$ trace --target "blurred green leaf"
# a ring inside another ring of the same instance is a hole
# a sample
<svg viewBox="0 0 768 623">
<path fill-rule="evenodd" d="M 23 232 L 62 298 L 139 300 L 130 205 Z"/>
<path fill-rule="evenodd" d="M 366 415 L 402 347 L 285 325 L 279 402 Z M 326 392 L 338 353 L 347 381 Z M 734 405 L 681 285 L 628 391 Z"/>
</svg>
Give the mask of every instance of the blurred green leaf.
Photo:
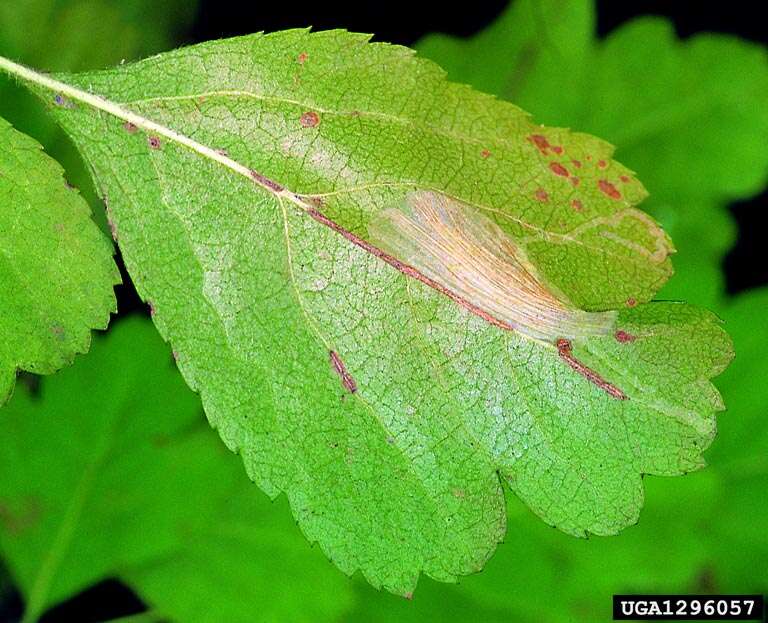
<svg viewBox="0 0 768 623">
<path fill-rule="evenodd" d="M 594 39 L 594 10 L 591 0 L 518 0 L 487 30 L 468 41 L 430 34 L 416 46 L 420 52 L 445 67 L 450 78 L 492 92 L 530 111 L 541 123 L 563 125 L 602 136 L 617 145 L 617 157 L 637 172 L 651 195 L 641 206 L 659 219 L 674 241 L 679 253 L 674 261 L 676 274 L 659 296 L 711 304 L 724 290 L 719 264 L 724 252 L 733 243 L 734 227 L 723 207 L 727 201 L 757 193 L 765 186 L 768 167 L 768 105 L 768 57 L 765 48 L 728 35 L 702 34 L 685 41 L 677 40 L 671 23 L 659 18 L 640 18 L 618 28 L 603 41 Z"/>
<path fill-rule="evenodd" d="M 39 397 L 19 389 L 0 421 L 0 548 L 27 602 L 27 620 L 34 620 L 43 610 L 106 577 L 119 574 L 129 580 L 156 609 L 182 622 L 276 620 L 309 621 L 333 618 L 349 601 L 344 577 L 334 572 L 318 550 L 313 552 L 285 516 L 285 502 L 272 506 L 244 476 L 238 459 L 223 448 L 205 422 L 197 397 L 185 387 L 168 351 L 148 321 L 130 319 L 118 323 L 107 338 L 95 341 L 91 354 L 57 376 L 43 380 Z"/>
<path fill-rule="evenodd" d="M 160 3 L 153 0 L 1 0 L 0 5 L 0 55 L 50 71 L 73 71 L 94 69 L 136 59 L 173 47 L 184 34 L 196 13 L 198 0 L 166 0 Z M 8 119 L 16 128 L 42 142 L 48 153 L 64 167 L 71 183 L 78 187 L 94 211 L 94 217 L 104 231 L 108 231 L 102 205 L 92 187 L 92 182 L 79 154 L 48 114 L 44 114 L 38 102 L 27 90 L 0 74 L 0 114 Z"/>
<path fill-rule="evenodd" d="M 17 369 L 40 374 L 49 374 L 71 362 L 76 354 L 88 351 L 91 328 L 105 328 L 115 307 L 113 284 L 120 280 L 112 257 L 112 246 L 90 218 L 89 208 L 77 192 L 67 187 L 58 163 L 43 153 L 41 146 L 31 138 L 17 131 L 0 116 L 0 299 L 2 306 L 0 313 L 0 404 L 4 403 L 12 390 Z"/>
<path fill-rule="evenodd" d="M 731 592 L 748 591 L 768 593 L 768 575 L 760 571 L 768 568 L 768 505 L 765 500 L 768 489 L 768 386 L 768 358 L 766 354 L 768 343 L 768 286 L 740 295 L 723 306 L 720 312 L 733 336 L 737 356 L 732 370 L 718 380 L 718 385 L 728 400 L 729 409 L 719 420 L 720 435 L 708 454 L 708 460 L 723 479 L 722 496 L 709 525 L 712 548 L 710 566 L 713 581 L 718 589 Z"/>
<path fill-rule="evenodd" d="M 95 69 L 128 60 L 133 60 L 161 51 L 174 43 L 188 28 L 196 12 L 197 0 L 167 0 L 160 2 L 149 0 L 5 0 L 0 6 L 0 48 L 3 54 L 50 71 L 65 71 Z"/>
</svg>

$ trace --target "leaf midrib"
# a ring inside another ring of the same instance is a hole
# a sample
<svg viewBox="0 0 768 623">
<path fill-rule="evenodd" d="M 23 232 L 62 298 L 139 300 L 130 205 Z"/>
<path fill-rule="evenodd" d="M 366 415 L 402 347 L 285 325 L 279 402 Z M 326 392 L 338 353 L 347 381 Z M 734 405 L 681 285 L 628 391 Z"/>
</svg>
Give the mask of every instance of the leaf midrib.
<svg viewBox="0 0 768 623">
<path fill-rule="evenodd" d="M 182 145 L 204 157 L 214 161 L 247 178 L 258 187 L 276 197 L 285 199 L 296 205 L 302 210 L 311 214 L 315 207 L 305 197 L 282 186 L 277 190 L 269 185 L 269 180 L 263 180 L 253 175 L 255 171 L 214 149 L 170 128 L 129 110 L 121 105 L 98 95 L 93 94 L 30 69 L 0 56 L 0 69 L 52 91 L 79 101 L 134 125 L 149 133 L 156 133 L 175 143 Z M 522 221 L 518 221 L 520 225 L 530 228 L 549 239 L 552 233 Z M 601 249 L 602 253 L 613 254 L 611 250 Z M 577 244 L 587 247 L 582 241 L 572 240 Z M 486 206 L 476 206 L 480 209 L 491 210 Z M 623 260 L 634 260 L 622 255 Z"/>
</svg>

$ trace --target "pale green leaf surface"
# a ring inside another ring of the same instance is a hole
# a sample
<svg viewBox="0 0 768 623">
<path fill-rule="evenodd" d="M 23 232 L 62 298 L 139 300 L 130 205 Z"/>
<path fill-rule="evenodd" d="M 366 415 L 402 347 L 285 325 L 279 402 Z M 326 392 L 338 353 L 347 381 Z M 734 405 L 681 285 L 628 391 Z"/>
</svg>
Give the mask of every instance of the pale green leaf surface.
<svg viewBox="0 0 768 623">
<path fill-rule="evenodd" d="M 122 575 L 162 614 L 183 622 L 275 620 L 305 621 L 330 619 L 345 608 L 349 600 L 343 577 L 332 573 L 319 551 L 313 553 L 285 516 L 283 505 L 271 505 L 244 476 L 238 460 L 222 447 L 205 425 L 198 398 L 187 389 L 173 366 L 171 355 L 148 321 L 130 319 L 118 323 L 106 339 L 97 340 L 90 354 L 59 375 L 43 381 L 39 397 L 20 389 L 7 407 L 0 428 L 0 549 L 33 615 L 108 576 Z"/>
<path fill-rule="evenodd" d="M 758 571 L 768 565 L 768 543 L 765 530 L 768 520 L 763 494 L 768 486 L 768 463 L 765 458 L 768 423 L 765 417 L 768 389 L 754 379 L 768 378 L 768 366 L 763 355 L 768 339 L 768 327 L 756 321 L 768 312 L 768 289 L 741 295 L 719 309 L 739 355 L 717 382 L 730 408 L 720 419 L 718 438 L 707 453 L 709 469 L 687 476 L 684 488 L 670 479 L 645 478 L 649 496 L 639 523 L 625 531 L 619 539 L 597 538 L 576 541 L 546 528 L 528 514 L 520 503 L 509 497 L 508 535 L 482 573 L 461 580 L 458 586 L 439 585 L 429 581 L 422 582 L 411 605 L 358 585 L 358 604 L 349 619 L 365 621 L 456 621 L 546 621 L 550 623 L 608 623 L 611 619 L 607 599 L 614 593 L 639 593 L 766 592 L 766 580 Z"/>
<path fill-rule="evenodd" d="M 74 355 L 88 350 L 91 329 L 107 327 L 110 312 L 116 308 L 112 286 L 118 277 L 112 258 L 111 246 L 92 220 L 87 205 L 75 190 L 66 186 L 60 165 L 43 153 L 41 146 L 31 138 L 20 133 L 0 117 L 0 300 L 2 307 L 0 314 L 0 404 L 6 400 L 12 390 L 17 369 L 42 374 L 52 373 L 72 361 Z"/>
<path fill-rule="evenodd" d="M 206 413 L 229 447 L 239 451 L 252 478 L 272 496 L 284 490 L 302 529 L 346 573 L 359 569 L 371 583 L 404 594 L 412 589 L 420 570 L 442 581 L 479 569 L 504 534 L 504 504 L 498 473 L 541 518 L 572 534 L 612 534 L 636 520 L 642 501 L 641 473 L 678 474 L 701 466 L 700 452 L 711 442 L 720 399 L 707 380 L 730 360 L 730 344 L 712 315 L 678 304 L 648 304 L 621 311 L 617 327 L 639 334 L 634 342 L 619 345 L 612 335 L 574 340 L 574 354 L 622 386 L 630 400 L 617 400 L 566 365 L 553 347 L 491 326 L 430 287 L 409 278 L 310 217 L 295 205 L 165 135 L 153 146 L 146 133 L 125 128 L 121 120 L 74 101 L 57 109 L 58 117 L 83 152 L 108 203 L 126 263 L 140 294 L 152 303 L 160 332 L 172 343 L 186 381 L 202 395 Z M 610 159 L 611 147 L 593 137 L 534 126 L 519 109 L 445 82 L 440 70 L 399 47 L 367 44 L 365 37 L 342 32 L 290 32 L 203 44 L 110 71 L 65 78 L 213 149 L 224 149 L 232 160 L 278 181 L 357 235 L 366 239 L 370 223 L 384 208 L 399 206 L 414 187 L 447 193 L 489 215 L 524 250 L 546 282 L 583 307 L 608 308 L 649 299 L 670 273 L 668 240 L 652 221 L 632 207 L 645 193 L 627 170 Z M 548 167 L 557 152 L 537 149 L 529 137 L 540 133 L 582 164 L 577 187 Z M 329 361 L 329 351 L 338 352 L 358 389 L 350 395 Z M 599 179 L 614 180 L 621 190 L 616 200 L 599 191 Z M 569 207 L 575 197 L 583 202 L 583 212 Z M 302 124 L 306 112 L 318 115 Z M 549 200 L 536 200 L 539 188 Z"/>
<path fill-rule="evenodd" d="M 768 98 L 768 56 L 764 47 L 725 35 L 701 34 L 684 41 L 676 39 L 672 24 L 660 18 L 636 19 L 610 33 L 605 41 L 594 40 L 594 13 L 591 0 L 544 1 L 518 0 L 487 30 L 467 41 L 437 34 L 426 37 L 417 46 L 420 52 L 443 66 L 451 79 L 469 84 L 510 100 L 532 112 L 541 122 L 567 125 L 602 136 L 618 145 L 618 157 L 642 179 L 651 196 L 642 207 L 660 220 L 677 245 L 675 275 L 661 293 L 661 297 L 714 303 L 724 289 L 719 263 L 736 235 L 733 223 L 723 208 L 724 202 L 760 192 L 768 176 L 768 108 L 759 104 Z M 700 271 L 707 270 L 707 280 L 701 279 Z M 702 254 L 709 262 L 697 262 Z M 652 49 L 653 63 L 647 60 Z"/>
</svg>

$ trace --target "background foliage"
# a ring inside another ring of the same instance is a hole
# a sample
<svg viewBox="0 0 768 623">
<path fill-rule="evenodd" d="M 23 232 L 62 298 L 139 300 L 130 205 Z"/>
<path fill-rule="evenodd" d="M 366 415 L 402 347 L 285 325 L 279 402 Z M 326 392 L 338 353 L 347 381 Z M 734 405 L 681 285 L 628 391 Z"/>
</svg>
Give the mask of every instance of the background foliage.
<svg viewBox="0 0 768 623">
<path fill-rule="evenodd" d="M 761 502 L 768 485 L 766 361 L 768 286 L 728 296 L 722 258 L 738 242 L 728 204 L 763 191 L 768 171 L 768 62 L 764 47 L 731 37 L 706 33 L 681 41 L 665 19 L 645 17 L 622 26 L 603 39 L 595 38 L 595 13 L 591 3 L 517 0 L 489 29 L 466 41 L 435 34 L 419 42 L 419 51 L 444 66 L 451 78 L 507 98 L 531 112 L 537 121 L 595 133 L 620 146 L 615 157 L 635 170 L 652 195 L 642 206 L 660 220 L 678 247 L 674 276 L 660 297 L 690 300 L 719 312 L 735 342 L 737 360 L 716 382 L 729 408 L 719 419 L 719 436 L 706 455 L 710 466 L 681 480 L 646 478 L 647 501 L 639 523 L 618 537 L 578 540 L 546 527 L 513 496 L 508 497 L 508 536 L 483 572 L 449 586 L 423 579 L 411 603 L 372 589 L 360 579 L 348 581 L 302 540 L 282 499 L 273 505 L 247 481 L 236 457 L 226 453 L 205 422 L 196 397 L 187 390 L 146 318 L 119 320 L 72 368 L 40 381 L 26 377 L 0 418 L 0 545 L 10 575 L 0 574 L 0 614 L 13 621 L 24 599 L 49 620 L 102 620 L 150 608 L 145 620 L 474 621 L 606 621 L 611 592 L 767 592 L 768 579 L 758 571 L 768 568 L 768 508 Z M 46 69 L 77 70 L 109 65 L 174 47 L 195 13 L 193 2 L 37 0 L 0 4 L 0 53 Z M 42 142 L 91 201 L 97 219 L 104 219 L 77 154 L 27 95 L 0 78 L 0 114 Z M 106 578 L 118 578 L 137 598 L 115 601 L 107 588 L 55 607 Z M 122 315 L 139 307 L 124 290 L 120 297 Z M 739 270 L 760 272 L 761 268 L 743 264 Z"/>
</svg>

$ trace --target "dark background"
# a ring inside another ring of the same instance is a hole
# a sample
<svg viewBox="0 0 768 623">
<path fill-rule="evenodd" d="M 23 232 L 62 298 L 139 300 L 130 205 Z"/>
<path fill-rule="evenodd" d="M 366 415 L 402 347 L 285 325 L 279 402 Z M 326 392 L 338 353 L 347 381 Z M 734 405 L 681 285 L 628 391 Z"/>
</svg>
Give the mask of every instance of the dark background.
<svg viewBox="0 0 768 623">
<path fill-rule="evenodd" d="M 312 26 L 317 29 L 339 28 L 375 34 L 376 40 L 411 45 L 426 33 L 438 31 L 460 36 L 470 36 L 494 21 L 507 5 L 506 0 L 476 1 L 469 5 L 465 3 L 397 1 L 349 5 L 339 2 L 296 1 L 272 3 L 213 0 L 202 0 L 197 17 L 191 29 L 178 43 L 185 44 L 260 31 L 273 31 L 293 27 Z M 664 16 L 672 20 L 680 36 L 685 37 L 704 31 L 725 32 L 768 45 L 768 33 L 759 2 L 733 2 L 724 3 L 644 1 L 626 2 L 598 0 L 598 32 L 602 37 L 624 22 L 638 16 L 651 14 Z M 767 221 L 768 191 L 759 196 L 730 206 L 739 227 L 738 242 L 725 259 L 728 291 L 733 293 L 768 283 L 768 245 L 764 239 Z M 129 588 L 114 580 L 108 580 L 48 612 L 41 620 L 47 623 L 63 621 L 101 621 L 142 611 L 145 607 Z M 120 262 L 125 284 L 117 287 L 119 312 L 148 311 L 136 294 Z M 21 612 L 21 599 L 15 594 L 9 602 L 0 603 L 0 621 L 15 621 Z"/>
</svg>

